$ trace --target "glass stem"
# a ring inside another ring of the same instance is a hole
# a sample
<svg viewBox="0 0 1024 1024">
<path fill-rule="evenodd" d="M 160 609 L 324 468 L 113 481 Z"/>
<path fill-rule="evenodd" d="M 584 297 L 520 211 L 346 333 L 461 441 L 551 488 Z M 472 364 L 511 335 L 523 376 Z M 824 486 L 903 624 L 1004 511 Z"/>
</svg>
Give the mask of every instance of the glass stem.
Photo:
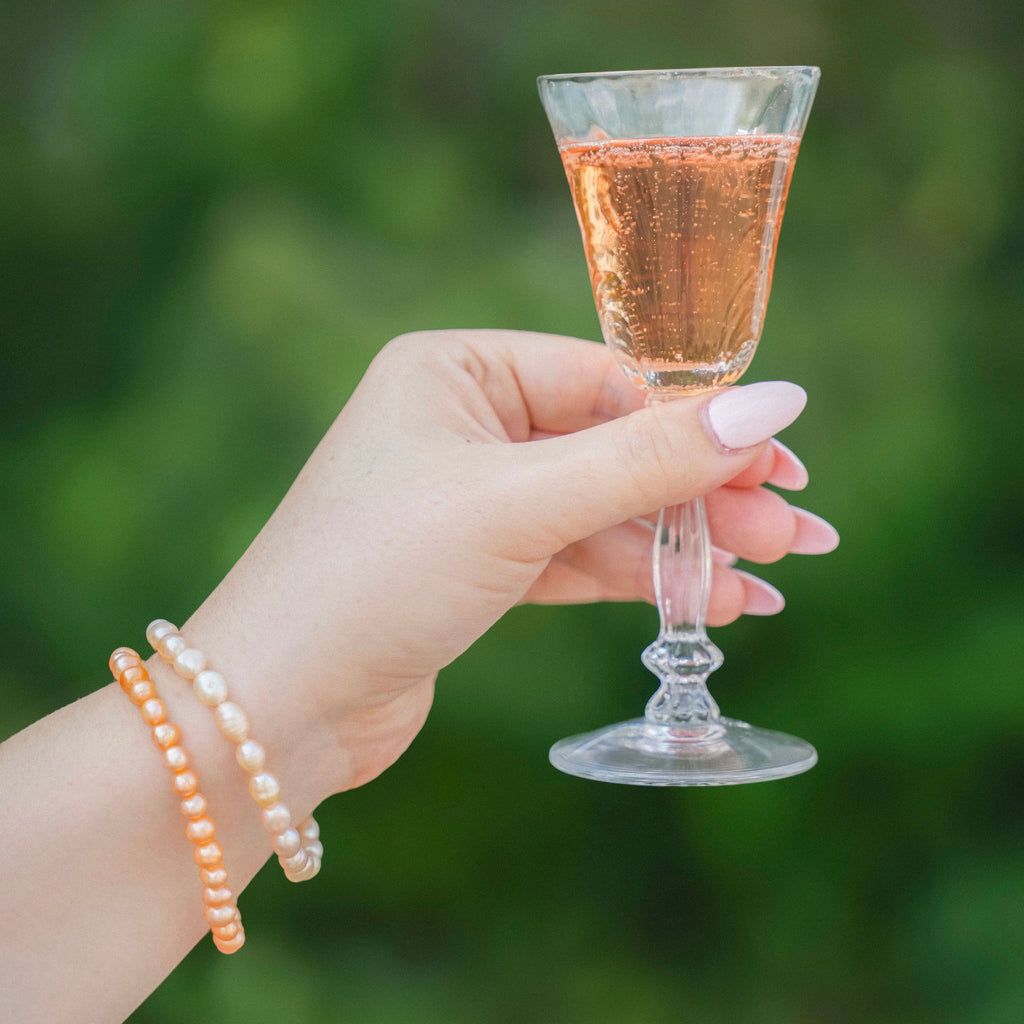
<svg viewBox="0 0 1024 1024">
<path fill-rule="evenodd" d="M 659 636 L 643 653 L 642 662 L 660 679 L 660 686 L 647 704 L 645 716 L 648 724 L 663 730 L 667 727 L 681 739 L 710 739 L 721 733 L 719 708 L 706 687 L 707 677 L 722 664 L 722 652 L 707 638 L 705 619 L 711 585 L 712 567 L 710 539 L 704 501 L 699 497 L 686 503 L 661 510 L 653 550 L 653 578 L 661 625 Z"/>
</svg>

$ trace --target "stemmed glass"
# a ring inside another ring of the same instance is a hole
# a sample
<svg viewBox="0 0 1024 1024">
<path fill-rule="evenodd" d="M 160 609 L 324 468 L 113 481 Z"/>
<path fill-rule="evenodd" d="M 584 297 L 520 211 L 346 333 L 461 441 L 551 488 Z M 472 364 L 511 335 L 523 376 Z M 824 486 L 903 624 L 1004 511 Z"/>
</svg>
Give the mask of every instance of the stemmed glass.
<svg viewBox="0 0 1024 1024">
<path fill-rule="evenodd" d="M 759 341 L 771 282 L 777 239 L 795 159 L 820 74 L 813 66 L 619 72 L 541 77 L 537 82 L 572 191 L 603 335 L 630 381 L 646 390 L 649 403 L 729 385 L 744 372 Z M 702 497 L 660 512 L 654 544 L 653 571 L 661 629 L 641 658 L 661 683 L 640 718 L 560 741 L 550 749 L 551 764 L 568 773 L 597 780 L 642 785 L 720 785 L 782 778 L 810 769 L 818 759 L 814 747 L 800 739 L 723 717 L 706 687 L 707 676 L 722 664 L 722 654 L 706 635 L 705 620 L 712 572 L 711 547 Z"/>
</svg>

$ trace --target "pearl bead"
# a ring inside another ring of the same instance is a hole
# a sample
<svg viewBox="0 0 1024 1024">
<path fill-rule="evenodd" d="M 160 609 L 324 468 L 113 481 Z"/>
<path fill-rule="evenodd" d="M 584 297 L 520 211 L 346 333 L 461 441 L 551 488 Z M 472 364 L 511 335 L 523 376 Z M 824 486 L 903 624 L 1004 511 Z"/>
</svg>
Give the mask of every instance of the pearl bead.
<svg viewBox="0 0 1024 1024">
<path fill-rule="evenodd" d="M 189 759 L 184 749 L 178 745 L 172 745 L 164 750 L 164 759 L 166 767 L 174 773 L 179 774 L 183 772 L 189 765 Z"/>
<path fill-rule="evenodd" d="M 226 924 L 212 927 L 211 931 L 214 937 L 227 940 L 233 939 L 238 934 L 241 929 L 241 925 L 237 919 Z"/>
<path fill-rule="evenodd" d="M 219 888 L 225 886 L 228 878 L 226 869 L 222 865 L 214 868 L 200 868 L 200 877 L 204 885 L 209 888 Z"/>
<path fill-rule="evenodd" d="M 237 908 L 233 903 L 229 903 L 219 906 L 206 906 L 204 910 L 204 917 L 210 926 L 218 926 L 230 924 L 234 921 Z"/>
<path fill-rule="evenodd" d="M 300 823 L 297 827 L 300 834 L 305 841 L 310 841 L 317 840 L 320 835 L 319 825 L 311 815 Z"/>
<path fill-rule="evenodd" d="M 262 807 L 268 807 L 276 802 L 280 792 L 280 785 L 274 776 L 264 771 L 251 777 L 249 784 L 250 793 L 255 802 Z"/>
<path fill-rule="evenodd" d="M 305 866 L 296 871 L 285 871 L 286 878 L 293 883 L 297 883 L 311 879 L 319 872 L 321 865 L 320 861 L 314 857 L 309 857 Z"/>
<path fill-rule="evenodd" d="M 201 867 L 214 868 L 222 863 L 223 851 L 220 845 L 215 839 L 205 844 L 196 847 L 194 851 L 194 858 L 197 864 Z"/>
<path fill-rule="evenodd" d="M 151 681 L 147 678 L 132 683 L 126 692 L 133 704 L 139 707 L 156 696 L 155 689 Z"/>
<path fill-rule="evenodd" d="M 261 818 L 264 828 L 273 835 L 282 832 L 291 827 L 291 817 L 289 809 L 283 803 L 275 803 L 261 810 Z"/>
<path fill-rule="evenodd" d="M 240 930 L 233 939 L 222 939 L 215 935 L 213 939 L 215 946 L 221 953 L 228 954 L 236 952 L 244 943 L 245 939 L 244 932 Z"/>
<path fill-rule="evenodd" d="M 322 859 L 324 850 L 321 842 L 317 840 L 305 842 L 304 848 L 311 858 Z"/>
<path fill-rule="evenodd" d="M 117 677 L 123 669 L 131 666 L 131 665 L 140 663 L 141 659 L 137 652 L 130 648 L 126 647 L 119 647 L 111 654 L 108 664 L 113 675 Z"/>
<path fill-rule="evenodd" d="M 215 832 L 215 826 L 213 820 L 203 815 L 202 817 L 191 819 L 186 827 L 186 836 L 192 842 L 198 845 L 202 845 L 208 843 L 213 839 Z"/>
<path fill-rule="evenodd" d="M 236 703 L 229 701 L 224 701 L 215 708 L 216 721 L 219 730 L 226 738 L 236 743 L 240 743 L 248 738 L 249 722 L 243 710 Z"/>
<path fill-rule="evenodd" d="M 168 621 L 164 619 L 157 619 L 150 623 L 146 630 L 146 634 L 147 640 L 154 649 L 162 638 L 172 633 L 178 633 L 177 628 Z"/>
<path fill-rule="evenodd" d="M 181 737 L 179 728 L 175 724 L 164 721 L 153 726 L 152 731 L 152 738 L 155 745 L 160 749 L 166 750 L 178 743 Z"/>
<path fill-rule="evenodd" d="M 265 763 L 265 751 L 261 744 L 251 739 L 246 739 L 237 746 L 236 753 L 236 760 L 245 771 L 251 774 L 257 774 L 263 770 Z"/>
<path fill-rule="evenodd" d="M 126 656 L 114 661 L 113 670 L 114 677 L 126 692 L 129 684 L 126 684 L 124 680 L 125 674 L 130 672 L 134 669 L 141 668 L 141 664 L 138 660 L 128 663 Z M 137 672 L 134 677 L 138 678 Z"/>
<path fill-rule="evenodd" d="M 169 633 L 160 639 L 156 645 L 156 650 L 165 661 L 172 662 L 176 655 L 185 650 L 187 645 L 184 640 L 177 632 Z"/>
<path fill-rule="evenodd" d="M 176 772 L 172 779 L 172 787 L 176 794 L 183 798 L 187 798 L 192 796 L 197 792 L 198 786 L 198 777 L 190 768 L 183 771 Z"/>
<path fill-rule="evenodd" d="M 203 816 L 207 808 L 207 802 L 204 796 L 197 792 L 181 801 L 181 810 L 184 816 L 188 818 L 197 818 Z"/>
<path fill-rule="evenodd" d="M 207 706 L 215 707 L 227 699 L 227 685 L 220 673 L 207 669 L 198 673 L 193 680 L 193 690 L 200 701 Z"/>
<path fill-rule="evenodd" d="M 202 898 L 205 905 L 209 907 L 221 906 L 230 902 L 233 900 L 233 894 L 229 888 L 225 887 L 214 888 L 204 887 Z"/>
<path fill-rule="evenodd" d="M 122 688 L 127 692 L 133 683 L 150 678 L 146 670 L 137 660 L 134 664 L 119 673 L 118 679 Z"/>
<path fill-rule="evenodd" d="M 279 861 L 283 869 L 287 872 L 297 872 L 305 867 L 309 859 L 308 855 L 304 849 L 301 849 L 294 854 L 286 857 L 279 857 Z"/>
<path fill-rule="evenodd" d="M 295 855 L 303 846 L 301 837 L 297 830 L 290 828 L 282 832 L 273 836 L 272 845 L 275 853 L 280 857 L 290 857 Z"/>
<path fill-rule="evenodd" d="M 166 721 L 166 708 L 162 701 L 156 697 L 152 697 L 140 706 L 140 712 L 143 719 L 149 726 L 156 726 Z"/>
<path fill-rule="evenodd" d="M 199 650 L 192 648 L 186 648 L 175 655 L 173 665 L 177 674 L 189 681 L 193 680 L 195 676 L 204 670 L 207 665 L 205 656 Z"/>
</svg>

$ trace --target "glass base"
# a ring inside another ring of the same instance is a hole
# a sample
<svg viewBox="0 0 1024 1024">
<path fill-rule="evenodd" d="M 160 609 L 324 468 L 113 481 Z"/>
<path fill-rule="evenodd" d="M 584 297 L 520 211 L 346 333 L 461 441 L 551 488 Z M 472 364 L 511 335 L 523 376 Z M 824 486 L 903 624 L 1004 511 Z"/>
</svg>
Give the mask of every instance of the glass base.
<svg viewBox="0 0 1024 1024">
<path fill-rule="evenodd" d="M 752 726 L 736 720 L 722 718 L 713 725 L 687 734 L 640 719 L 624 722 L 593 732 L 563 739 L 551 748 L 549 756 L 552 765 L 565 773 L 593 780 L 643 786 L 712 786 L 768 781 L 801 773 L 816 765 L 817 754 L 813 746 L 793 736 Z"/>
</svg>

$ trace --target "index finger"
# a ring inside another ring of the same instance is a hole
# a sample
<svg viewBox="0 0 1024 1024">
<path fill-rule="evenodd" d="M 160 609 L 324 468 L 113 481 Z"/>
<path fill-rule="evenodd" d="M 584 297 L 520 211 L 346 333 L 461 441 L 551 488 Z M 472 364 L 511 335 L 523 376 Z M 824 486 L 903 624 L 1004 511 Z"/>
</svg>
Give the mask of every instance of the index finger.
<svg viewBox="0 0 1024 1024">
<path fill-rule="evenodd" d="M 464 340 L 471 345 L 486 345 L 489 354 L 500 356 L 514 376 L 533 431 L 537 434 L 559 434 L 572 433 L 622 416 L 643 407 L 645 395 L 627 380 L 610 350 L 603 344 L 571 337 L 527 332 L 494 330 L 490 331 L 467 331 Z M 499 383 L 492 387 L 486 378 L 480 381 L 498 413 L 510 398 Z"/>
</svg>

